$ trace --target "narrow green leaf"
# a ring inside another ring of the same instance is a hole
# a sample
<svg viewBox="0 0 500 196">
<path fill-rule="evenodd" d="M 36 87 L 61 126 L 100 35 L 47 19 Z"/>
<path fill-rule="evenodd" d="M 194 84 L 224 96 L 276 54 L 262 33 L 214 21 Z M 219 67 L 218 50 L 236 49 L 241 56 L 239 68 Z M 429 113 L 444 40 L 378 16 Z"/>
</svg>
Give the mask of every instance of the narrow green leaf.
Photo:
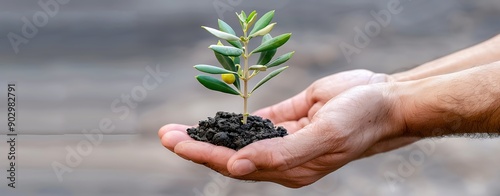
<svg viewBox="0 0 500 196">
<path fill-rule="evenodd" d="M 246 22 L 247 18 L 247 15 L 246 14 L 242 9 L 241 14 L 242 18 L 244 19 L 243 22 Z"/>
<path fill-rule="evenodd" d="M 225 83 L 219 80 L 209 76 L 199 75 L 195 77 L 202 85 L 211 90 L 213 90 L 225 93 L 236 95 L 240 95 L 240 93 L 235 90 Z"/>
<path fill-rule="evenodd" d="M 194 68 L 202 72 L 208 73 L 211 74 L 226 74 L 230 73 L 235 74 L 236 72 L 225 69 L 218 67 L 210 65 L 200 64 L 199 65 L 195 65 Z"/>
<path fill-rule="evenodd" d="M 238 64 L 240 64 L 240 57 L 233 57 L 233 61 L 235 65 Z"/>
<path fill-rule="evenodd" d="M 236 79 L 234 83 L 233 84 L 238 90 L 242 89 L 240 87 L 240 80 L 238 74 L 234 74 Z"/>
<path fill-rule="evenodd" d="M 270 24 L 258 31 L 254 33 L 249 36 L 251 38 L 258 36 L 262 36 L 267 34 L 272 31 L 272 30 L 277 23 L 272 23 Z"/>
<path fill-rule="evenodd" d="M 273 50 L 268 50 L 260 53 L 259 60 L 258 58 L 257 64 L 262 65 L 264 65 L 268 63 L 273 58 L 277 51 L 277 49 L 271 49 Z M 262 39 L 262 43 L 263 43 L 273 38 L 271 36 L 270 34 L 265 34 Z"/>
<path fill-rule="evenodd" d="M 251 12 L 246 21 L 247 25 L 245 31 L 248 32 L 249 28 L 256 22 L 257 18 L 257 14 L 255 10 Z"/>
<path fill-rule="evenodd" d="M 230 57 L 226 56 L 223 55 L 214 51 L 215 56 L 216 58 L 219 62 L 226 70 L 237 71 L 233 62 Z"/>
<path fill-rule="evenodd" d="M 213 28 L 202 26 L 202 28 L 203 28 L 215 36 L 221 39 L 227 40 L 230 41 L 238 41 L 240 40 L 239 37 L 236 36 L 229 33 L 224 32 Z"/>
<path fill-rule="evenodd" d="M 252 90 L 251 92 L 252 94 L 255 90 L 268 81 L 283 71 L 288 68 L 288 66 L 284 66 L 286 67 L 283 67 L 279 69 L 277 69 L 270 73 L 260 81 L 259 82 Z"/>
<path fill-rule="evenodd" d="M 253 65 L 249 67 L 249 70 L 266 71 L 267 69 L 267 67 L 263 65 Z"/>
<path fill-rule="evenodd" d="M 228 24 L 222 20 L 220 19 L 218 19 L 218 23 L 219 29 L 220 30 L 222 31 L 236 36 L 236 34 L 232 27 Z"/>
<path fill-rule="evenodd" d="M 246 23 L 246 16 L 243 15 L 244 11 L 243 13 L 243 10 L 241 14 L 238 14 L 236 11 L 236 15 L 237 15 L 239 20 L 241 24 Z"/>
<path fill-rule="evenodd" d="M 222 20 L 219 19 L 218 21 L 219 29 L 223 32 L 231 34 L 235 36 L 236 36 L 236 34 L 232 27 Z M 227 42 L 234 46 L 241 49 L 242 48 L 242 44 L 241 44 L 240 40 L 235 40 L 237 41 L 229 41 Z"/>
<path fill-rule="evenodd" d="M 272 10 L 263 15 L 255 24 L 255 25 L 250 33 L 250 35 L 260 30 L 268 25 L 270 25 L 269 24 L 274 16 L 274 10 Z"/>
<path fill-rule="evenodd" d="M 267 41 L 271 40 L 272 38 L 273 37 L 269 34 L 267 34 L 263 36 L 262 39 L 261 44 L 265 43 Z"/>
<path fill-rule="evenodd" d="M 214 54 L 216 58 L 223 67 L 228 70 L 237 71 L 233 62 L 234 61 L 231 59 L 235 57 L 230 57 L 226 56 L 214 51 Z M 219 46 L 224 46 L 219 40 L 217 44 Z"/>
<path fill-rule="evenodd" d="M 208 47 L 216 52 L 226 56 L 239 56 L 243 54 L 243 50 L 241 49 L 229 46 L 209 45 L 211 46 Z"/>
<path fill-rule="evenodd" d="M 257 64 L 265 65 L 266 64 L 273 58 L 277 51 L 276 49 L 271 49 L 273 50 L 270 50 L 262 52 L 260 56 L 259 57 Z"/>
<path fill-rule="evenodd" d="M 238 72 L 240 71 L 238 67 L 240 66 L 235 66 L 240 64 L 240 57 L 232 57 L 231 56 L 234 67 L 234 70 L 232 71 Z M 234 83 L 232 84 L 239 90 L 241 89 L 240 80 L 238 74 L 235 74 L 236 79 Z"/>
<path fill-rule="evenodd" d="M 252 51 L 251 53 L 255 53 L 269 50 L 278 48 L 279 47 L 286 43 L 289 39 L 291 35 L 291 33 L 286 33 L 273 38 L 265 42 Z"/>
<path fill-rule="evenodd" d="M 253 10 L 248 16 L 246 22 L 249 23 L 251 22 L 252 18 L 255 18 L 257 14 L 256 10 Z"/>
<path fill-rule="evenodd" d="M 287 61 L 294 55 L 295 51 L 291 52 L 290 52 L 283 55 L 270 62 L 268 64 L 264 64 L 269 68 L 272 67 L 277 66 L 286 62 Z"/>
</svg>

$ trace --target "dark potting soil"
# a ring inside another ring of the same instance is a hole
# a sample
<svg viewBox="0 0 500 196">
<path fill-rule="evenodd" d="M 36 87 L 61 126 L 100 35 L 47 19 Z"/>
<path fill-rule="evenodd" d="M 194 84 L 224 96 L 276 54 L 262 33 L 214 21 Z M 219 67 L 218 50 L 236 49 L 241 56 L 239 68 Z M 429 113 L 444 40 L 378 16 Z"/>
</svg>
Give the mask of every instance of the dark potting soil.
<svg viewBox="0 0 500 196">
<path fill-rule="evenodd" d="M 208 120 L 199 121 L 199 127 L 188 128 L 187 131 L 188 135 L 194 139 L 199 141 L 208 142 L 215 145 L 227 147 L 236 150 L 238 150 L 251 143 L 260 140 L 277 137 L 282 137 L 287 135 L 286 129 L 280 126 L 276 128 L 270 120 L 262 118 L 258 116 L 248 116 L 246 125 L 242 123 L 243 116 L 242 114 L 238 114 L 226 112 L 217 112 L 215 118 L 208 117 Z"/>
</svg>

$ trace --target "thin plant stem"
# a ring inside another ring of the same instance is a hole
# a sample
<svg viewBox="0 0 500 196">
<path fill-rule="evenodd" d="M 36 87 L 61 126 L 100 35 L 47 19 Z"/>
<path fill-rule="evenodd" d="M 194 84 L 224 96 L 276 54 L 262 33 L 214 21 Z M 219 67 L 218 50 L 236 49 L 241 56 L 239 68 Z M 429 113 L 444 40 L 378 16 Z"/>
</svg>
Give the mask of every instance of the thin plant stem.
<svg viewBox="0 0 500 196">
<path fill-rule="evenodd" d="M 245 41 L 243 42 L 244 46 L 244 55 L 243 53 L 244 63 L 243 78 L 244 88 L 243 97 L 244 101 L 243 106 L 244 104 L 243 111 L 243 121 L 242 119 L 243 124 L 246 124 L 247 123 L 248 111 L 247 104 L 249 96 L 248 95 L 248 80 L 250 79 L 248 74 L 249 70 L 248 65 L 248 57 L 249 59 L 248 52 L 248 42 L 247 35 L 246 31 L 244 31 L 244 35 Z"/>
</svg>

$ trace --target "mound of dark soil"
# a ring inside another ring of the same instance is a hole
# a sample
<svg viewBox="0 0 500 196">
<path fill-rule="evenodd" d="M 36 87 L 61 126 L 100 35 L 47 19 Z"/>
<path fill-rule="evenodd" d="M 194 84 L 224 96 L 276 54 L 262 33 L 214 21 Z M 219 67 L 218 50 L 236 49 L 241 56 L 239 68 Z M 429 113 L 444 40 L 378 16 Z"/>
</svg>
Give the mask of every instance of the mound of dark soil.
<svg viewBox="0 0 500 196">
<path fill-rule="evenodd" d="M 217 112 L 215 118 L 208 117 L 208 120 L 199 121 L 199 127 L 188 128 L 187 131 L 188 135 L 194 139 L 199 141 L 208 142 L 215 145 L 222 146 L 238 150 L 251 143 L 260 140 L 277 137 L 282 137 L 287 135 L 286 129 L 282 127 L 275 127 L 271 121 L 267 119 L 263 119 L 258 116 L 248 116 L 246 125 L 242 123 L 243 115 L 239 114 L 224 112 Z"/>
</svg>

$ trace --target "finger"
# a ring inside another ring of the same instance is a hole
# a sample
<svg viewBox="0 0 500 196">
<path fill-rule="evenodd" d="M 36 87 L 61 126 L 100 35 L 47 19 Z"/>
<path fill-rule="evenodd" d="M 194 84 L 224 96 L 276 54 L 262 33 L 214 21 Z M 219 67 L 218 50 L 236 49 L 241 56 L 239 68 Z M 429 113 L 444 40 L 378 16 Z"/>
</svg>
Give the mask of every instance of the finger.
<svg viewBox="0 0 500 196">
<path fill-rule="evenodd" d="M 185 159 L 190 160 L 196 163 L 204 165 L 224 175 L 243 180 L 268 181 L 279 183 L 285 185 L 283 186 L 295 187 L 297 183 L 306 179 L 312 174 L 300 170 L 303 170 L 298 168 L 284 171 L 260 171 L 244 176 L 232 176 L 227 169 L 227 163 L 229 159 L 235 152 L 235 151 L 231 149 L 202 142 L 194 141 L 188 141 L 179 144 L 174 150 L 177 154 Z"/>
<path fill-rule="evenodd" d="M 184 141 L 179 143 L 174 147 L 174 152 L 185 159 L 190 160 L 198 164 L 202 164 L 215 170 L 225 175 L 229 175 L 226 168 L 227 162 L 229 159 L 236 151 L 226 147 L 220 146 L 216 146 L 212 144 L 208 143 L 191 140 L 192 141 Z"/>
<path fill-rule="evenodd" d="M 228 170 L 232 175 L 239 176 L 245 175 L 260 170 L 275 170 L 282 171 L 293 168 L 310 160 L 326 152 L 329 145 L 326 138 L 321 135 L 317 135 L 311 130 L 314 126 L 310 125 L 303 129 L 282 138 L 277 138 L 262 140 L 251 144 L 241 149 L 232 156 L 227 165 Z"/>
<path fill-rule="evenodd" d="M 178 124 L 168 124 L 164 126 L 159 129 L 158 134 L 159 138 L 162 138 L 164 134 L 170 131 L 176 130 L 179 131 L 184 131 L 189 128 L 189 126 Z"/>
<path fill-rule="evenodd" d="M 294 188 L 299 188 L 311 184 L 330 172 L 326 172 L 320 171 L 322 172 L 315 171 L 308 168 L 302 167 L 296 167 L 289 170 L 281 171 L 269 171 L 259 170 L 250 174 L 242 176 L 238 176 L 228 175 L 230 177 L 242 180 L 261 181 L 267 181 L 277 183 L 287 187 Z M 304 165 L 310 165 L 308 162 Z M 327 171 L 326 169 L 323 171 Z"/>
<path fill-rule="evenodd" d="M 389 76 L 385 74 L 384 74 L 377 73 L 373 74 L 370 78 L 368 82 L 370 84 L 379 83 L 388 82 L 390 80 Z"/>
<path fill-rule="evenodd" d="M 193 140 L 187 133 L 186 131 L 171 130 L 167 132 L 161 137 L 161 141 L 162 145 L 169 149 L 169 150 L 174 151 L 174 147 L 179 143 L 184 141 Z"/>
<path fill-rule="evenodd" d="M 318 102 L 316 102 L 310 109 L 308 112 L 307 117 L 311 119 L 312 119 L 317 112 L 318 111 L 324 106 L 324 103 Z"/>
<path fill-rule="evenodd" d="M 302 91 L 302 92 L 293 97 L 279 103 L 275 105 L 258 110 L 254 114 L 262 117 L 270 119 L 275 124 L 287 121 L 294 121 L 306 116 L 309 109 L 312 104 L 307 99 L 306 95 L 306 91 Z"/>
</svg>

